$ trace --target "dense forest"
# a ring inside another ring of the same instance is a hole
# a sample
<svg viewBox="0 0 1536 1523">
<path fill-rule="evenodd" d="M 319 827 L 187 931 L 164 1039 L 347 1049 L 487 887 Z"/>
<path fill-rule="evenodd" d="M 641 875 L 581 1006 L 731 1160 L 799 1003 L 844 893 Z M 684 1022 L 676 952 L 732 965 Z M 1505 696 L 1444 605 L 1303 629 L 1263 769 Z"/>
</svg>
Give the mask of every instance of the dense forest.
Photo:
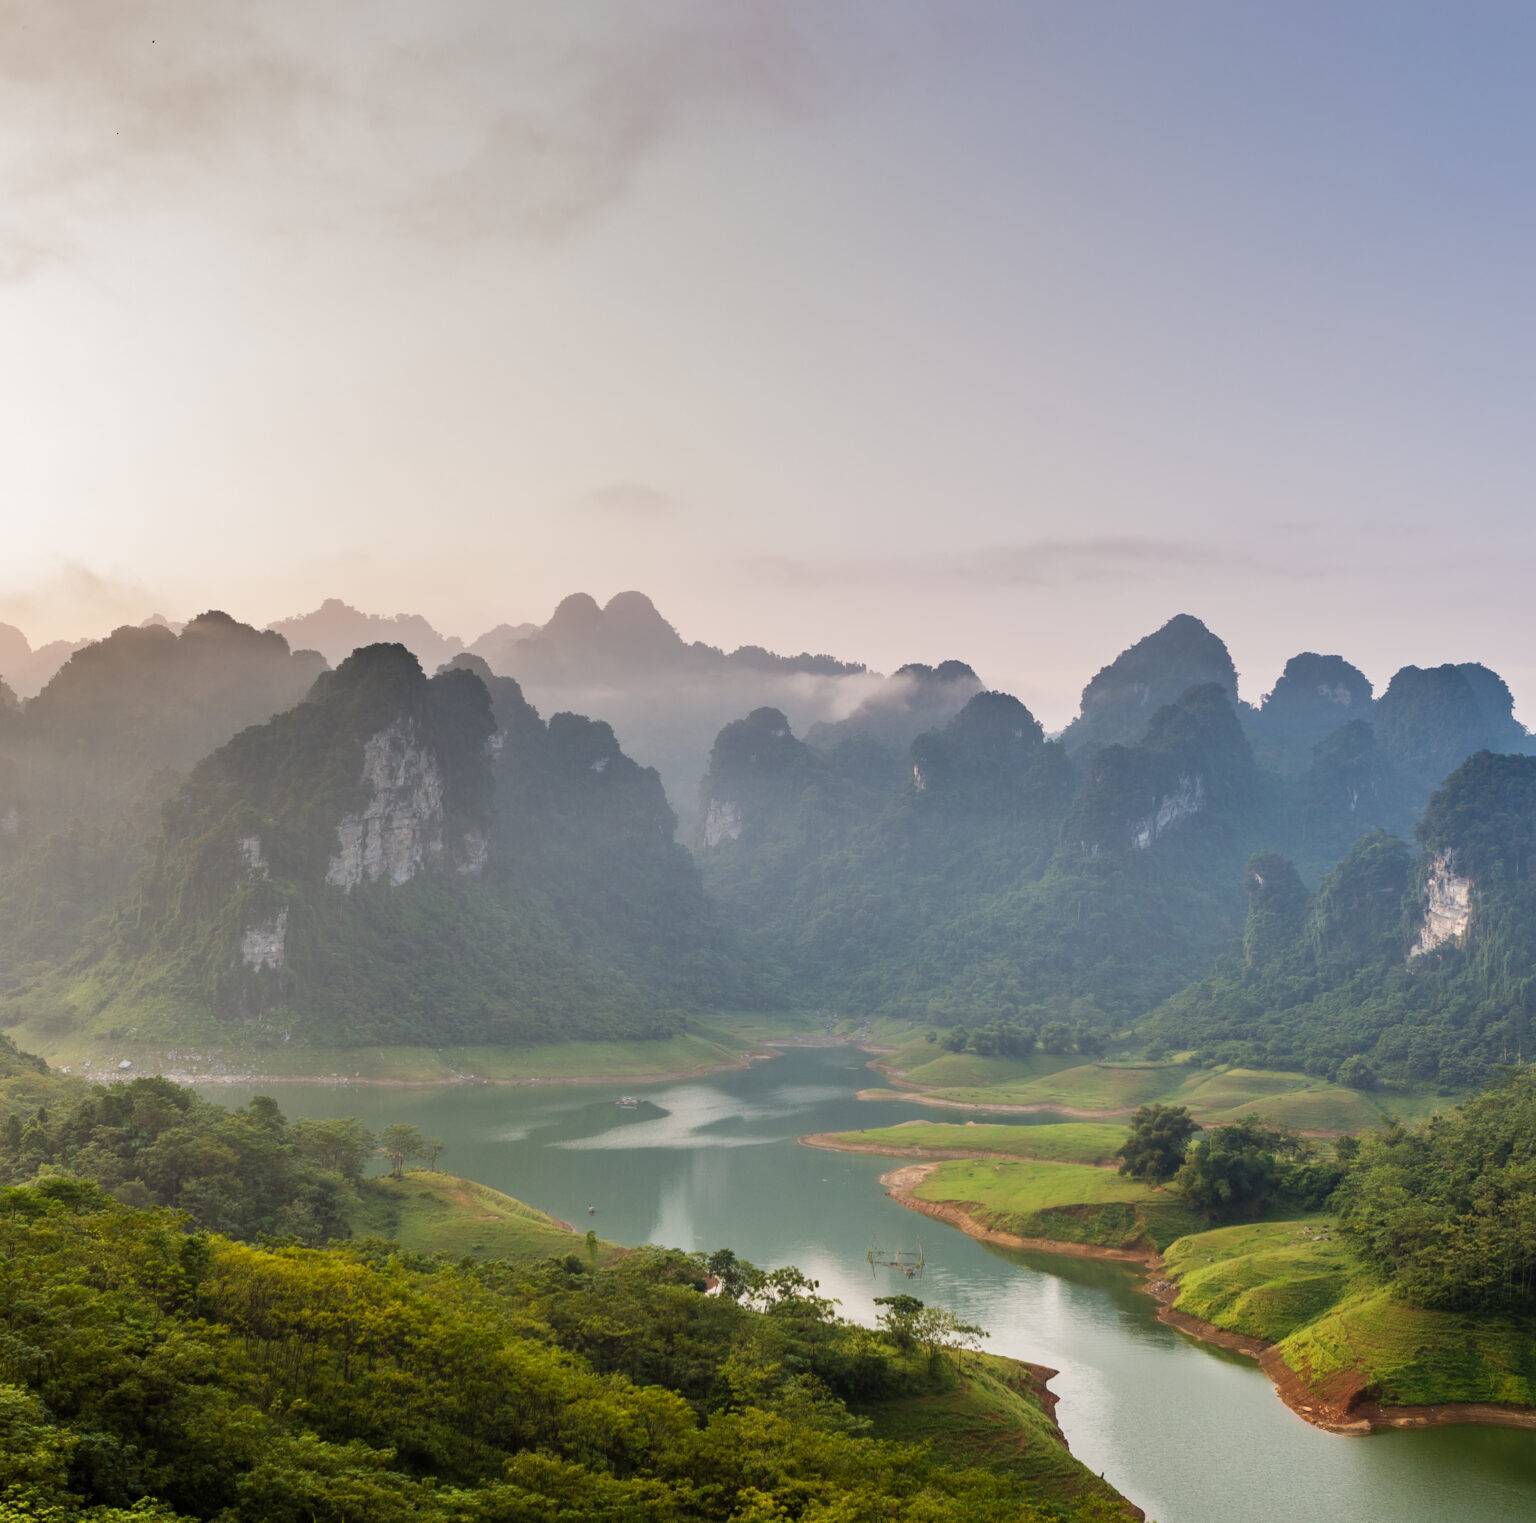
<svg viewBox="0 0 1536 1523">
<path fill-rule="evenodd" d="M 1495 1067 L 1536 1052 L 1536 908 L 1531 869 L 1536 845 L 1536 757 L 1479 754 L 1462 764 L 1433 795 L 1419 828 L 1419 851 L 1381 832 L 1364 838 L 1310 895 L 1287 859 L 1274 855 L 1254 857 L 1247 869 L 1249 908 L 1244 944 L 1209 975 L 1156 1012 L 1148 1026 L 1158 1041 L 1223 1061 L 1305 1070 L 1365 1088 L 1384 1078 L 1461 1089 L 1480 1082 Z"/>
<path fill-rule="evenodd" d="M 1463 1088 L 1527 1049 L 1524 982 L 1536 973 L 1536 949 L 1526 945 L 1514 863 L 1481 854 L 1468 922 L 1431 948 L 1420 948 L 1422 928 L 1471 870 L 1473 820 L 1506 837 L 1533 818 L 1527 801 L 1501 795 L 1487 768 L 1515 777 L 1529 745 L 1503 681 L 1483 667 L 1404 668 L 1377 702 L 1364 675 L 1336 656 L 1298 655 L 1260 707 L 1240 703 L 1226 647 L 1196 620 L 1181 617 L 1130 649 L 1088 683 L 1080 717 L 1056 742 L 1015 698 L 986 692 L 899 754 L 867 728 L 799 739 L 782 712 L 762 709 L 721 730 L 705 782 L 701 857 L 706 883 L 735 927 L 804 1001 L 965 1027 L 965 1040 L 1097 1055 L 1108 1046 L 1194 1047 L 1217 1060 L 1304 1069 L 1365 1086 L 1375 1077 Z M 1394 833 L 1422 831 L 1422 859 Z"/>
<path fill-rule="evenodd" d="M 655 773 L 627 759 L 607 725 L 564 713 L 545 724 L 516 688 L 469 656 L 430 679 L 402 646 L 369 646 L 314 681 L 301 703 L 243 731 L 197 764 L 163 805 L 161 828 L 94 945 L 77 952 L 67 973 L 13 980 L 11 1018 L 62 1031 L 81 1026 L 216 1038 L 221 1023 L 237 1022 L 241 1036 L 358 1042 L 530 1041 L 541 1038 L 663 1035 L 679 1028 L 685 1010 L 772 1002 L 716 923 Z M 46 893 L 56 882 L 41 870 L 29 874 L 33 893 Z"/>
<path fill-rule="evenodd" d="M 1017 698 L 986 690 L 965 662 L 913 663 L 880 680 L 852 663 L 690 645 L 638 594 L 567 600 L 543 629 L 512 629 L 429 677 L 402 644 L 366 646 L 327 672 L 322 659 L 214 613 L 172 629 L 126 629 L 77 653 L 38 696 L 0 705 L 0 1012 L 45 1046 L 79 1034 L 348 1045 L 495 1042 L 670 1035 L 698 1012 L 785 1005 L 904 1016 L 984 1034 L 1082 1052 L 1189 1048 L 1230 1061 L 1301 1068 L 1357 1084 L 1428 1081 L 1459 1090 L 1529 1047 L 1525 1007 L 1536 949 L 1526 944 L 1518 865 L 1474 845 L 1479 823 L 1525 820 L 1523 799 L 1446 775 L 1482 753 L 1518 762 L 1531 743 L 1497 674 L 1472 664 L 1402 668 L 1381 695 L 1342 657 L 1298 654 L 1258 706 L 1242 701 L 1226 646 L 1198 620 L 1182 614 L 1111 661 L 1085 686 L 1079 718 L 1054 740 Z M 603 700 L 677 758 L 697 741 L 696 681 L 713 707 L 778 681 L 849 684 L 840 717 L 796 725 L 787 710 L 762 706 L 718 730 L 697 801 L 694 865 L 659 775 L 633 760 L 608 722 L 560 710 L 544 720 L 504 667 L 514 663 L 545 691 Z M 411 620 L 377 621 L 338 605 L 316 616 L 315 632 L 394 630 L 443 654 L 458 646 Z M 1457 929 L 1421 946 L 1450 903 Z"/>
<path fill-rule="evenodd" d="M 1083 1474 L 1081 1499 L 1038 1503 L 1004 1474 L 953 1465 L 927 1448 L 873 1439 L 867 1412 L 956 1381 L 971 1332 L 909 1297 L 894 1297 L 878 1330 L 841 1323 L 813 1283 L 791 1269 L 765 1274 L 733 1259 L 644 1250 L 601 1270 L 578 1255 L 534 1265 L 460 1266 L 402 1255 L 377 1241 L 328 1250 L 253 1246 L 189 1229 L 179 1214 L 120 1205 L 92 1182 L 56 1173 L 0 1191 L 0 1517 L 48 1520 L 211 1519 L 265 1523 L 380 1523 L 408 1519 L 460 1523 L 744 1519 L 1041 1520 L 1124 1516 L 1109 1491 Z"/>
</svg>

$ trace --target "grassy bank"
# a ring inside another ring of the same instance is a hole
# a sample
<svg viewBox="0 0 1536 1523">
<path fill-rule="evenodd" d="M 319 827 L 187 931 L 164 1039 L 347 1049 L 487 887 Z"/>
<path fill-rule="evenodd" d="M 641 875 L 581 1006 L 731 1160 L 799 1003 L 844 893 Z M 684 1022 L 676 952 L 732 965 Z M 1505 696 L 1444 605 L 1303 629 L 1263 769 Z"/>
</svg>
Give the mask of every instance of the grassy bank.
<svg viewBox="0 0 1536 1523">
<path fill-rule="evenodd" d="M 934 1164 L 909 1191 L 914 1200 L 965 1218 L 989 1232 L 1025 1240 L 1052 1242 L 1125 1253 L 1154 1253 L 1200 1225 L 1194 1213 L 1168 1192 L 1099 1167 L 1077 1163 L 1021 1161 L 961 1160 Z"/>
<path fill-rule="evenodd" d="M 999 1157 L 1106 1166 L 1129 1133 L 1126 1127 L 1111 1123 L 1064 1123 L 1032 1125 L 910 1121 L 887 1127 L 818 1135 L 801 1140 L 835 1150 L 942 1159 L 961 1157 Z"/>
<path fill-rule="evenodd" d="M 744 1064 L 771 1044 L 825 1039 L 824 1024 L 806 1014 L 773 1012 L 711 1017 L 677 1036 L 656 1040 L 554 1042 L 532 1046 L 374 1046 L 351 1048 L 240 1042 L 170 1046 L 83 1034 L 41 1041 L 37 1049 L 54 1064 L 97 1081 L 157 1072 L 183 1081 L 249 1083 L 266 1079 L 325 1083 L 420 1084 L 483 1082 L 518 1084 L 619 1082 L 686 1077 Z M 18 1036 L 24 1048 L 31 1039 L 23 1030 Z"/>
<path fill-rule="evenodd" d="M 905 1043 L 886 1056 L 879 1067 L 907 1093 L 941 1105 L 1040 1111 L 1056 1110 L 1082 1118 L 1116 1119 L 1149 1102 L 1185 1105 L 1202 1124 L 1219 1124 L 1246 1118 L 1263 1119 L 1307 1133 L 1334 1134 L 1363 1130 L 1393 1118 L 1409 1122 L 1455 1102 L 1427 1092 L 1353 1090 L 1300 1073 L 1276 1072 L 1225 1066 L 1202 1068 L 1179 1062 L 1084 1062 L 1072 1057 L 1035 1053 L 1024 1059 L 943 1053 L 925 1039 Z"/>
<path fill-rule="evenodd" d="M 984 1466 L 1009 1475 L 1036 1500 L 1067 1504 L 1101 1503 L 1105 1519 L 1139 1516 L 1105 1481 L 1072 1456 L 1052 1415 L 1053 1401 L 1043 1383 L 1053 1372 L 994 1355 L 976 1353 L 962 1355 L 949 1386 L 856 1409 L 871 1420 L 875 1437 L 910 1443 L 927 1443 L 953 1463 Z"/>
<path fill-rule="evenodd" d="M 983 1237 L 1116 1256 L 1141 1252 L 1152 1267 L 1151 1288 L 1167 1308 L 1165 1319 L 1196 1336 L 1227 1343 L 1261 1359 L 1288 1403 L 1310 1421 L 1344 1431 L 1456 1421 L 1535 1421 L 1536 1397 L 1536 1319 L 1433 1311 L 1406 1305 L 1358 1258 L 1327 1215 L 1310 1215 L 1213 1228 L 1170 1193 L 1082 1163 L 974 1158 L 914 1166 L 885 1177 L 888 1189 L 902 1202 Z M 942 1133 L 1031 1132 L 1040 1128 L 952 1127 Z M 897 1127 L 878 1134 L 898 1137 L 912 1129 Z"/>
<path fill-rule="evenodd" d="M 359 1203 L 350 1223 L 354 1237 L 387 1237 L 413 1253 L 443 1253 L 457 1259 L 530 1259 L 575 1253 L 586 1259 L 589 1255 L 583 1232 L 499 1191 L 445 1172 L 408 1170 L 402 1178 L 384 1177 L 367 1179 L 359 1188 Z M 599 1241 L 597 1262 L 607 1262 L 619 1251 L 614 1245 Z"/>
<path fill-rule="evenodd" d="M 1361 1265 L 1327 1216 L 1207 1230 L 1172 1243 L 1165 1256 L 1166 1274 L 1178 1286 L 1174 1309 L 1226 1330 L 1275 1344 L 1275 1353 L 1304 1384 L 1322 1395 L 1391 1407 L 1473 1403 L 1536 1407 L 1536 1319 L 1441 1312 L 1406 1306 Z"/>
</svg>

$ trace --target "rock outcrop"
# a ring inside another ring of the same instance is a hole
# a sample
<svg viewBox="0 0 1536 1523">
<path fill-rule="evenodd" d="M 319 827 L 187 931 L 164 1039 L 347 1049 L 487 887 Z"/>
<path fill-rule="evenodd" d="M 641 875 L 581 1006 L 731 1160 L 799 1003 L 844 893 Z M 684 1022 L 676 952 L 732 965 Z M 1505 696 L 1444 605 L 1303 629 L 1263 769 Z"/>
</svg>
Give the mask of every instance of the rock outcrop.
<svg viewBox="0 0 1536 1523">
<path fill-rule="evenodd" d="M 1471 920 L 1472 900 L 1472 881 L 1454 871 L 1449 853 L 1439 853 L 1431 859 L 1426 873 L 1422 923 L 1410 955 L 1421 956 L 1448 945 L 1459 946 L 1464 944 Z"/>
<path fill-rule="evenodd" d="M 336 827 L 337 847 L 325 873 L 327 883 L 348 890 L 362 883 L 385 879 L 396 887 L 409 881 L 444 851 L 444 777 L 435 755 L 411 721 L 400 719 L 368 738 L 363 745 L 362 781 L 370 796 L 362 811 L 345 815 Z"/>
</svg>

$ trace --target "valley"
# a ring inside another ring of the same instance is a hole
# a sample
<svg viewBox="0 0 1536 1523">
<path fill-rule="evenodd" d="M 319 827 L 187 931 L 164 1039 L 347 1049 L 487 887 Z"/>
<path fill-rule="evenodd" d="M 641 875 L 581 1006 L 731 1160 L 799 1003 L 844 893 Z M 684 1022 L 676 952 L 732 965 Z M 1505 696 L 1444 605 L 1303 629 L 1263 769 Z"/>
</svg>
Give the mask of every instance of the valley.
<svg viewBox="0 0 1536 1523">
<path fill-rule="evenodd" d="M 1335 1523 L 1342 1509 L 1381 1509 L 1406 1523 L 1437 1523 L 1450 1514 L 1479 1523 L 1515 1523 L 1536 1498 L 1536 1460 L 1528 1433 L 1477 1425 L 1378 1433 L 1364 1441 L 1326 1432 L 1288 1410 L 1255 1359 L 1196 1340 L 1159 1319 L 1159 1303 L 1143 1289 L 1152 1239 L 1125 1238 L 1127 1261 L 987 1243 L 901 1206 L 879 1182 L 901 1158 L 802 1146 L 800 1138 L 855 1137 L 891 1108 L 858 1101 L 869 1056 L 846 1047 L 785 1048 L 774 1060 L 682 1083 L 640 1088 L 638 1111 L 616 1109 L 617 1089 L 456 1087 L 334 1092 L 315 1085 L 277 1086 L 274 1093 L 290 1116 L 333 1114 L 340 1104 L 373 1125 L 405 1119 L 447 1140 L 442 1165 L 624 1244 L 655 1242 L 708 1250 L 725 1243 L 756 1263 L 796 1263 L 858 1321 L 873 1320 L 876 1296 L 906 1289 L 989 1329 L 985 1349 L 1058 1370 L 1049 1382 L 1072 1453 L 1152 1517 L 1184 1523 L 1271 1523 L 1270 1496 L 1303 1468 L 1310 1487 L 1288 1504 L 1297 1523 Z M 1253 1337 L 1275 1337 L 1282 1324 L 1256 1322 L 1267 1293 L 1296 1224 L 1229 1229 L 1185 1239 L 1191 1259 L 1169 1245 L 1180 1222 L 1153 1218 L 1152 1232 L 1200 1313 Z M 1065 1169 L 1070 1182 L 1092 1181 L 1100 1215 L 1120 1186 L 1132 1210 L 1151 1193 L 1090 1162 L 1063 1161 L 1063 1153 L 1100 1154 L 1108 1127 L 1069 1123 L 1031 1114 L 971 1127 L 929 1122 L 921 1106 L 909 1103 L 895 1126 L 878 1128 L 876 1148 L 910 1130 L 977 1131 L 994 1151 L 999 1130 L 1018 1135 L 1017 1158 L 1027 1160 L 1034 1132 L 1045 1163 L 938 1164 L 939 1169 Z M 1001 1214 L 1029 1211 L 1059 1229 L 1063 1206 L 1082 1204 L 1082 1190 L 1010 1183 L 992 1206 Z M 871 1243 L 911 1248 L 920 1240 L 927 1263 L 917 1283 L 870 1269 L 865 1258 Z M 1501 1357 L 1494 1341 L 1461 1358 L 1463 1393 Z M 961 1173 L 962 1191 L 940 1180 L 928 1194 L 975 1196 L 977 1173 Z M 208 1090 L 221 1105 L 247 1098 L 237 1086 Z M 1335 1347 L 1324 1315 L 1311 1335 L 1320 1347 Z M 1411 1350 L 1427 1324 L 1420 1320 L 1405 1340 Z"/>
</svg>

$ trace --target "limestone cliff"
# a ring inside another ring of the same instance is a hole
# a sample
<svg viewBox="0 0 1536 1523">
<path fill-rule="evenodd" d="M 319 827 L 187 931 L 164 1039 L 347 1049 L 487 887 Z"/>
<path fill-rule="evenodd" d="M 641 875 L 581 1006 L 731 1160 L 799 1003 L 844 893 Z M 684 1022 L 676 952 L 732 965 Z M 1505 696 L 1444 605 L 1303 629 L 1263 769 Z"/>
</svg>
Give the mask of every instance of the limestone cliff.
<svg viewBox="0 0 1536 1523">
<path fill-rule="evenodd" d="M 1470 879 L 1455 872 L 1450 853 L 1442 852 L 1431 858 L 1426 871 L 1422 923 L 1410 955 L 1421 956 L 1447 945 L 1460 946 L 1464 944 L 1470 926 L 1472 903 L 1472 883 Z"/>
</svg>

